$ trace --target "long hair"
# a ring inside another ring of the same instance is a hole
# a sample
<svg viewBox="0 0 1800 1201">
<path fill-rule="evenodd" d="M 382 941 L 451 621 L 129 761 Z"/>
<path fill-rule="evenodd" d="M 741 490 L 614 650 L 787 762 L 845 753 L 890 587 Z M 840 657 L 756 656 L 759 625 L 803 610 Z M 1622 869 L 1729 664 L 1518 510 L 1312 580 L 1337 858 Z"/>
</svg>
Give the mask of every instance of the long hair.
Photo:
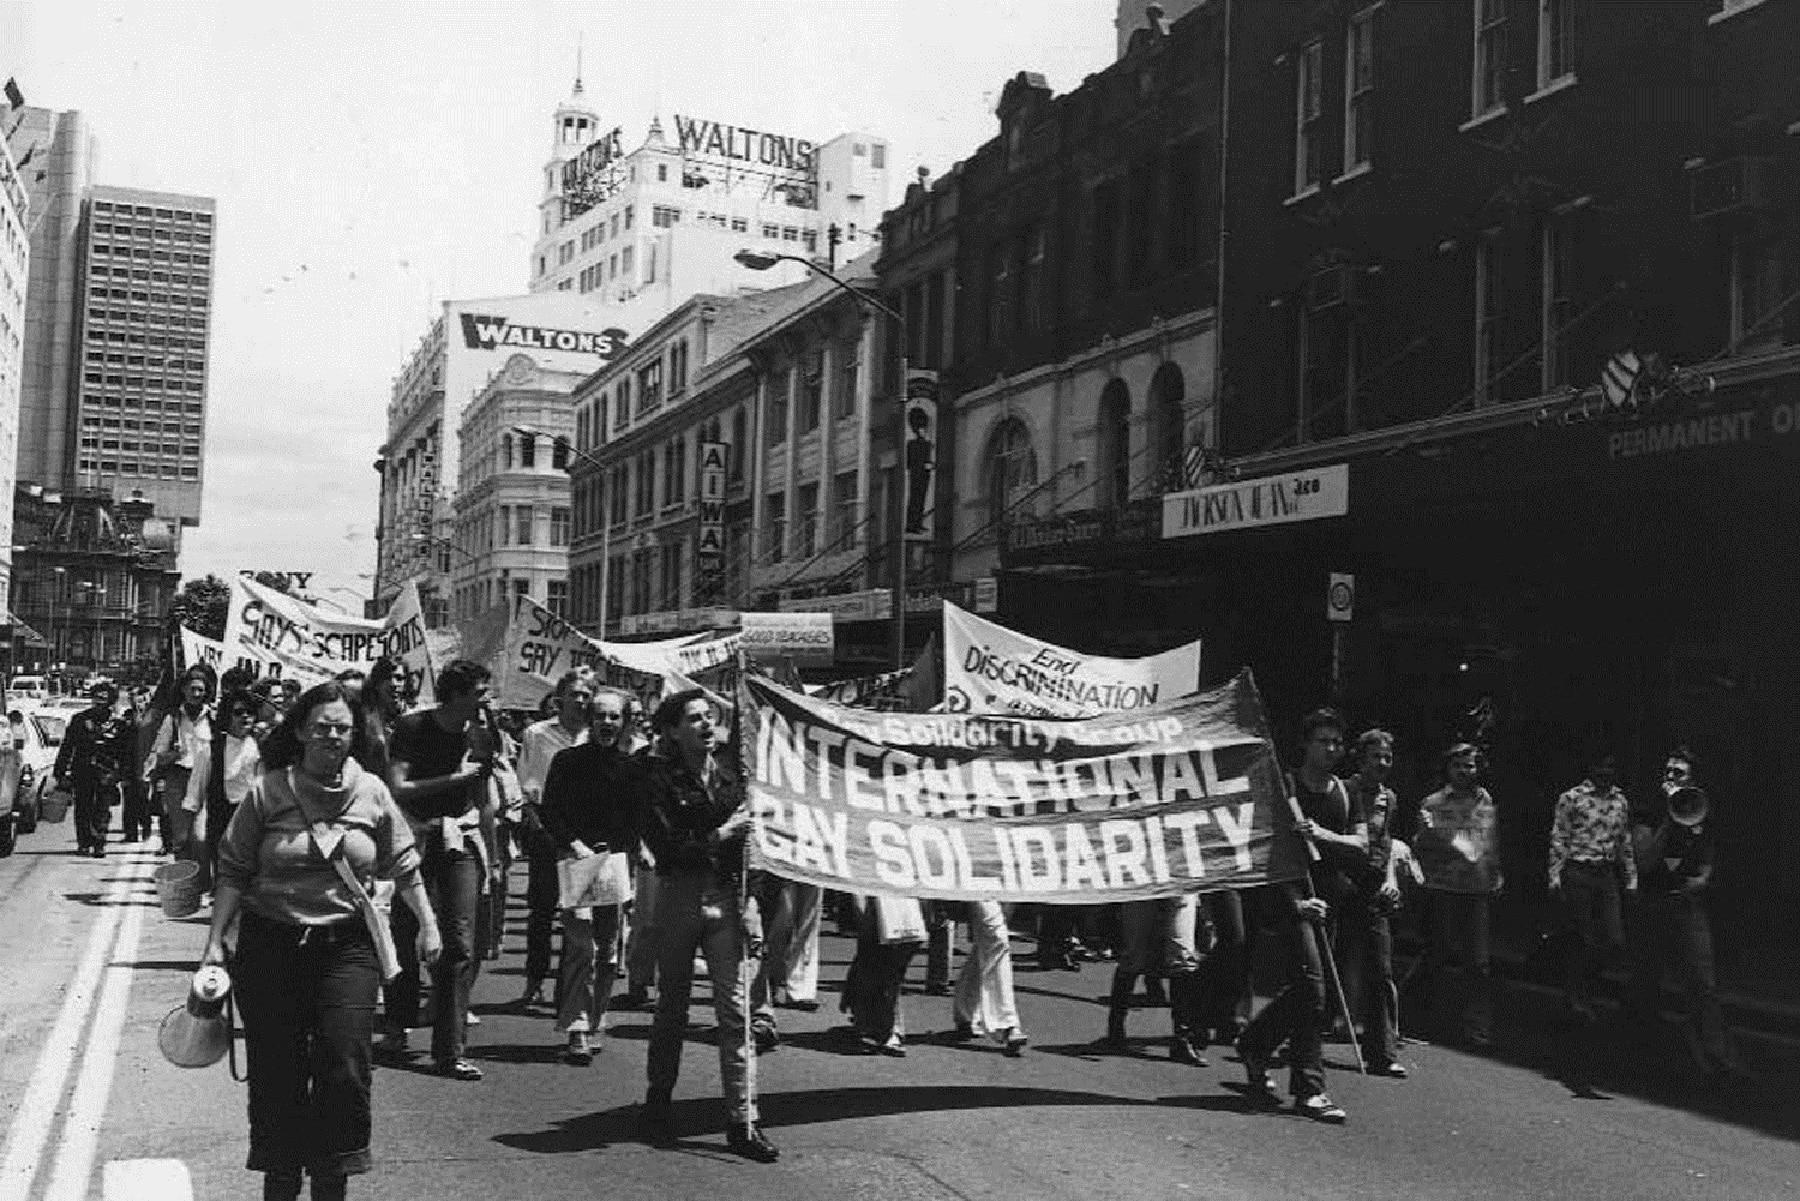
<svg viewBox="0 0 1800 1201">
<path fill-rule="evenodd" d="M 265 767 L 280 770 L 299 764 L 303 753 L 300 732 L 314 710 L 325 704 L 341 700 L 351 709 L 352 728 L 349 755 L 360 760 L 365 749 L 366 737 L 360 706 L 342 682 L 331 680 L 316 685 L 303 693 L 295 704 L 290 707 L 262 744 L 261 755 Z"/>
</svg>

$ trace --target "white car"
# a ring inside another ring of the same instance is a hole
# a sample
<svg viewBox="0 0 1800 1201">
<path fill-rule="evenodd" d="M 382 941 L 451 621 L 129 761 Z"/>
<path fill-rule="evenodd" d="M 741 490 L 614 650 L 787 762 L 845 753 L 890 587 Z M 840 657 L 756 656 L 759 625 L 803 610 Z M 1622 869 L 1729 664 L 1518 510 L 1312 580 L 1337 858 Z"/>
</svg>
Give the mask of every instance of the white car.
<svg viewBox="0 0 1800 1201">
<path fill-rule="evenodd" d="M 13 809 L 19 833 L 30 833 L 35 830 L 41 811 L 41 801 L 52 777 L 55 761 L 71 712 L 15 704 L 8 712 L 8 728 L 20 759 Z M 22 720 L 11 721 L 13 713 L 18 713 Z"/>
</svg>

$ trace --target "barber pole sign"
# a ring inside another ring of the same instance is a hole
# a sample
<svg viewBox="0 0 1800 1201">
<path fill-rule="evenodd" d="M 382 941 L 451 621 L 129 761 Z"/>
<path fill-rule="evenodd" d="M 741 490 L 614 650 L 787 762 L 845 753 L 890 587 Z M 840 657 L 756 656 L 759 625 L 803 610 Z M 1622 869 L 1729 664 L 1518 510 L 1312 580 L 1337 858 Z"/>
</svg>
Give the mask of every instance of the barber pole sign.
<svg viewBox="0 0 1800 1201">
<path fill-rule="evenodd" d="M 724 514 L 728 447 L 726 443 L 709 442 L 700 444 L 699 497 L 700 514 L 697 552 L 702 572 L 716 572 L 722 566 Z"/>
</svg>

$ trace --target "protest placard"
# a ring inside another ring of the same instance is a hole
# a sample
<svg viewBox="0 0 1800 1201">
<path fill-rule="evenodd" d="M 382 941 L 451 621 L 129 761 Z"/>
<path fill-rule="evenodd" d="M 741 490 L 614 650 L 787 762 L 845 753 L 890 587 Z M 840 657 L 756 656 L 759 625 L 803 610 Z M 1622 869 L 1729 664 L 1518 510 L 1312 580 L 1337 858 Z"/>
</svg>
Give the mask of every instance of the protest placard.
<svg viewBox="0 0 1800 1201">
<path fill-rule="evenodd" d="M 752 831 L 751 865 L 784 877 L 844 891 L 947 899 L 1090 904 L 1147 899 L 1297 878 L 1303 870 L 1259 696 L 1247 671 L 1229 684 L 1141 712 L 1078 719 L 877 713 L 831 705 L 749 675 L 739 682 L 739 707 Z"/>
<path fill-rule="evenodd" d="M 424 703 L 430 703 L 432 667 L 417 588 L 410 580 L 402 589 L 384 622 L 328 611 L 240 576 L 232 580 L 224 635 L 217 653 L 184 635 L 183 651 L 220 659 L 212 665 L 221 672 L 234 666 L 249 667 L 256 675 L 298 679 L 308 686 L 332 678 L 346 670 L 367 671 L 383 655 L 392 655 L 404 664 L 408 684 Z"/>
<path fill-rule="evenodd" d="M 952 712 L 1070 717 L 1151 707 L 1192 693 L 1198 685 L 1201 645 L 1197 640 L 1158 655 L 1137 659 L 1118 659 L 1080 653 L 1012 631 L 945 602 L 943 607 L 944 637 L 945 708 Z"/>
</svg>

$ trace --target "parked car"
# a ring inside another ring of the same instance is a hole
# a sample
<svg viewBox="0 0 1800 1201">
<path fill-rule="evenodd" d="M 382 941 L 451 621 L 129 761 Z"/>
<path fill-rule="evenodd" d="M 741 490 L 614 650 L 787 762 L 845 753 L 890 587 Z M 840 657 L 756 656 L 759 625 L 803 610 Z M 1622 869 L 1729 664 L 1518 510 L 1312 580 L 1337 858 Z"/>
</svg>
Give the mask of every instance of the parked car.
<svg viewBox="0 0 1800 1201">
<path fill-rule="evenodd" d="M 24 704 L 17 704 L 7 712 L 6 733 L 0 737 L 0 857 L 12 854 L 19 836 L 35 832 L 40 816 L 43 795 L 53 773 L 56 750 L 67 722 L 62 715 L 40 713 Z"/>
<path fill-rule="evenodd" d="M 49 699 L 50 695 L 47 679 L 42 676 L 22 675 L 13 678 L 7 690 L 14 698 L 41 701 Z"/>
</svg>

